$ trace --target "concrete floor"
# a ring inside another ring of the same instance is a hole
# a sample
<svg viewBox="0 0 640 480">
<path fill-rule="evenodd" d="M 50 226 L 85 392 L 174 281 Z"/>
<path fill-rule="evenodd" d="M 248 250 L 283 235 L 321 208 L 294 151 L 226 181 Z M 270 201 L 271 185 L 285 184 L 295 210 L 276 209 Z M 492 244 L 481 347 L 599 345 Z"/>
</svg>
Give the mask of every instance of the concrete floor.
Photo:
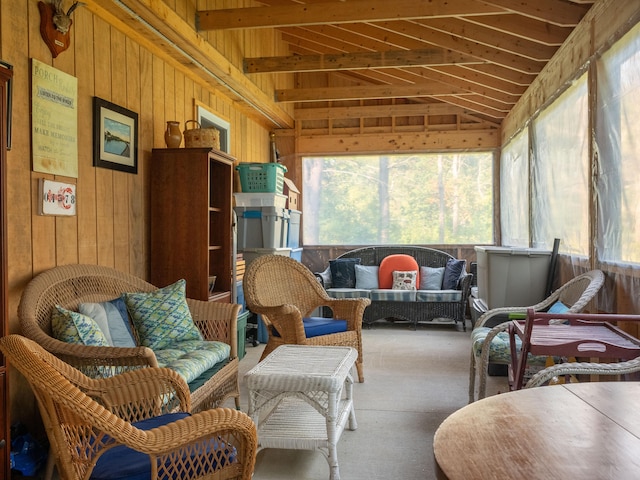
<svg viewBox="0 0 640 480">
<path fill-rule="evenodd" d="M 354 431 L 345 430 L 338 445 L 338 455 L 341 479 L 346 480 L 388 480 L 397 479 L 412 480 L 435 478 L 432 448 L 433 436 L 438 426 L 448 415 L 467 404 L 470 334 L 452 326 L 423 325 L 414 331 L 402 324 L 376 323 L 374 327 L 363 331 L 364 365 L 365 383 L 353 385 L 358 429 Z M 320 452 L 266 449 L 258 453 L 254 476 L 254 480 L 328 480 L 329 468 L 325 458 Z M 247 411 L 247 392 L 242 375 L 257 363 L 264 346 L 253 347 L 247 344 L 247 354 L 240 364 L 241 398 L 242 411 Z M 487 393 L 491 394 L 507 390 L 506 377 L 490 377 Z"/>
<path fill-rule="evenodd" d="M 364 366 L 365 382 L 354 384 L 354 398 L 358 428 L 354 431 L 345 430 L 338 445 L 338 456 L 341 480 L 412 480 L 435 479 L 432 445 L 434 433 L 442 421 L 451 413 L 467 404 L 470 345 L 470 323 L 467 332 L 453 326 L 421 325 L 414 331 L 404 324 L 378 323 L 363 332 Z M 253 480 L 329 480 L 329 468 L 325 457 L 320 452 L 292 450 L 266 449 L 258 453 Z M 247 343 L 245 356 L 240 363 L 241 409 L 247 411 L 247 389 L 243 378 L 245 373 L 258 363 L 264 344 L 254 347 Z M 506 377 L 489 377 L 487 395 L 507 391 Z M 232 400 L 226 406 L 234 406 Z"/>
</svg>

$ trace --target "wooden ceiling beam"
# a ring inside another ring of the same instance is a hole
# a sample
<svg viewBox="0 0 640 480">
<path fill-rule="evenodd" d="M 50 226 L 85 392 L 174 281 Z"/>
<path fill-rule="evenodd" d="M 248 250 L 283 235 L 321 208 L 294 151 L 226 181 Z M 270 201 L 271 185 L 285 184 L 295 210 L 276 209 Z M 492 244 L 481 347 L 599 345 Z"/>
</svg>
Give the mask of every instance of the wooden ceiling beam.
<svg viewBox="0 0 640 480">
<path fill-rule="evenodd" d="M 473 23 L 501 32 L 548 46 L 554 46 L 558 47 L 565 41 L 571 30 L 569 27 L 561 27 L 527 17 L 515 14 L 510 14 L 506 15 L 491 15 L 483 16 L 465 17 L 465 21 Z"/>
<path fill-rule="evenodd" d="M 435 30 L 426 26 L 406 21 L 376 23 L 376 27 L 386 30 L 389 35 L 404 35 L 408 37 L 417 38 L 429 44 L 438 46 L 442 48 L 473 56 L 486 62 L 492 63 L 527 74 L 538 74 L 542 69 L 545 63 L 524 58 L 518 55 L 500 50 L 471 40 Z"/>
<path fill-rule="evenodd" d="M 506 8 L 491 6 L 484 1 L 468 0 L 450 0 L 443 2 L 404 0 L 351 0 L 347 2 L 341 1 L 256 7 L 207 10 L 197 11 L 197 29 L 202 30 L 260 28 L 275 28 L 289 26 L 379 21 L 384 20 L 459 16 L 507 13 Z"/>
<path fill-rule="evenodd" d="M 508 112 L 504 111 L 504 109 L 483 105 L 475 102 L 467 101 L 459 97 L 451 96 L 439 98 L 441 101 L 457 107 L 467 109 L 494 119 L 499 122 L 507 116 Z"/>
<path fill-rule="evenodd" d="M 462 115 L 466 117 L 471 117 L 475 121 L 482 121 L 473 117 L 474 112 L 468 109 L 461 108 L 442 103 L 426 104 L 395 104 L 372 105 L 345 107 L 295 108 L 294 115 L 296 121 L 302 120 L 341 119 L 374 118 L 422 116 L 437 115 Z M 495 128 L 499 128 L 499 124 L 494 123 Z"/>
<path fill-rule="evenodd" d="M 475 64 L 483 62 L 475 58 L 464 55 L 457 52 L 450 52 L 434 48 L 419 50 L 409 50 L 374 52 L 358 52 L 339 54 L 327 54 L 302 56 L 245 58 L 243 62 L 245 73 L 304 72 L 340 70 L 357 70 L 362 69 L 419 66 L 432 66 L 456 64 Z"/>
<path fill-rule="evenodd" d="M 456 78 L 475 84 L 488 87 L 501 92 L 512 95 L 521 96 L 526 90 L 527 86 L 505 80 L 495 75 L 489 75 L 471 68 L 464 68 L 464 66 L 438 66 L 436 67 L 429 67 L 428 70 Z"/>
<path fill-rule="evenodd" d="M 449 151 L 500 148 L 500 136 L 498 131 L 494 129 L 488 129 L 475 132 L 463 131 L 454 131 L 399 133 L 353 134 L 325 135 L 299 135 L 297 139 L 297 153 L 302 156 L 317 155 L 368 153 L 410 153 L 440 150 L 444 149 Z"/>
<path fill-rule="evenodd" d="M 526 58 L 536 61 L 548 61 L 554 54 L 557 48 L 524 39 L 483 26 L 458 19 L 429 19 L 425 20 L 416 20 L 416 23 L 423 25 L 434 30 L 454 35 L 460 38 L 466 39 Z"/>
<path fill-rule="evenodd" d="M 421 97 L 438 97 L 444 95 L 466 95 L 471 93 L 465 90 L 452 87 L 439 82 L 432 82 L 423 84 L 409 85 L 384 85 L 362 86 L 305 88 L 275 90 L 276 102 L 284 103 L 291 102 L 306 102 L 351 100 L 393 98 L 398 97 L 402 98 Z"/>
<path fill-rule="evenodd" d="M 556 0 L 486 0 L 486 3 L 503 8 L 509 11 L 538 20 L 562 27 L 575 27 L 585 15 L 590 7 L 590 5 L 584 5 Z"/>
</svg>

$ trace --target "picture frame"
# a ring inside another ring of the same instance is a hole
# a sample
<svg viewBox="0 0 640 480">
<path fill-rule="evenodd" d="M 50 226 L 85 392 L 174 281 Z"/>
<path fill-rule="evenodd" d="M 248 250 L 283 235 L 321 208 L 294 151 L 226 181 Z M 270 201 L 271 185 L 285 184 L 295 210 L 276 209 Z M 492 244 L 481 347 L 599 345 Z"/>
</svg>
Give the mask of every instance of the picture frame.
<svg viewBox="0 0 640 480">
<path fill-rule="evenodd" d="M 194 99 L 194 103 L 195 117 L 200 124 L 200 128 L 216 128 L 220 133 L 220 150 L 226 153 L 230 153 L 230 131 L 231 127 L 229 122 L 221 118 L 217 115 L 210 111 L 206 105 Z"/>
<path fill-rule="evenodd" d="M 138 114 L 125 108 L 98 97 L 94 97 L 93 108 L 93 126 L 94 166 L 116 170 L 129 173 L 137 174 L 138 164 L 137 146 L 138 142 Z"/>
</svg>

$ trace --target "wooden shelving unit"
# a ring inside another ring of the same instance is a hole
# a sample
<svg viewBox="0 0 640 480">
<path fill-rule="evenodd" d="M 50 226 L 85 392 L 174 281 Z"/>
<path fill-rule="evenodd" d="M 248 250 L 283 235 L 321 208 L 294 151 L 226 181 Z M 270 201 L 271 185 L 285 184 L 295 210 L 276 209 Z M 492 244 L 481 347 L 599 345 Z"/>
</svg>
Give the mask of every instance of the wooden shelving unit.
<svg viewBox="0 0 640 480">
<path fill-rule="evenodd" d="M 232 190 L 234 158 L 223 152 L 209 148 L 179 148 L 175 149 L 154 149 L 151 167 L 151 283 L 160 287 L 170 284 L 182 278 L 186 280 L 187 296 L 192 299 L 231 302 L 233 245 L 232 236 Z M 213 293 L 209 291 L 209 276 L 217 276 Z"/>
</svg>

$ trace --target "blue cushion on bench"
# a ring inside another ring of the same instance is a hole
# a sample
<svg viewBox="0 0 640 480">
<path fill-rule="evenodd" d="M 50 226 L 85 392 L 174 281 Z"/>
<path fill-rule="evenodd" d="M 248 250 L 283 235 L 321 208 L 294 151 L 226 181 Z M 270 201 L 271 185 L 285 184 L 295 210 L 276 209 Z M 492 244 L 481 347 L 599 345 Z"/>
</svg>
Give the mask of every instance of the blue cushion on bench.
<svg viewBox="0 0 640 480">
<path fill-rule="evenodd" d="M 123 445 L 120 445 L 105 452 L 98 460 L 90 478 L 93 480 L 150 480 L 151 476 L 151 468 L 149 456 Z M 166 414 L 133 423 L 134 426 L 142 430 L 148 430 L 168 424 L 189 416 L 189 413 L 182 412 Z M 235 447 L 231 446 L 230 447 L 234 453 L 230 458 L 235 459 Z M 225 444 L 220 444 L 219 448 L 227 448 Z"/>
<path fill-rule="evenodd" d="M 346 332 L 347 330 L 347 324 L 346 320 L 318 317 L 308 317 L 303 319 L 303 323 L 306 337 L 308 338 L 335 333 Z M 273 330 L 273 335 L 279 337 L 280 335 L 274 327 Z"/>
</svg>

